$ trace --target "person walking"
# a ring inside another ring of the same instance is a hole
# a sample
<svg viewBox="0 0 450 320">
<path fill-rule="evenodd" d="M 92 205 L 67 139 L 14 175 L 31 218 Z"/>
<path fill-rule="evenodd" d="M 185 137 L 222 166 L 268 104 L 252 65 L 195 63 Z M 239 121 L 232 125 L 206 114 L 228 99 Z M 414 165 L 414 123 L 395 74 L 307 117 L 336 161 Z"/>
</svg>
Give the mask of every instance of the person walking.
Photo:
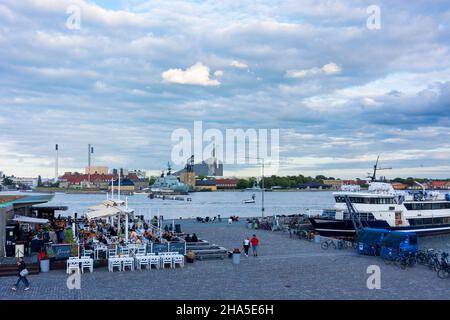
<svg viewBox="0 0 450 320">
<path fill-rule="evenodd" d="M 254 257 L 258 256 L 258 252 L 259 240 L 254 233 L 253 236 L 251 240 L 250 241 L 252 247 L 253 255 Z"/>
<path fill-rule="evenodd" d="M 243 242 L 243 249 L 244 247 L 245 256 L 248 257 L 250 245 L 250 239 L 247 237 L 246 237 Z"/>
<path fill-rule="evenodd" d="M 17 260 L 18 272 L 18 277 L 19 277 L 16 283 L 12 288 L 13 291 L 16 291 L 18 286 L 19 286 L 20 282 L 23 282 L 25 286 L 25 289 L 23 290 L 28 291 L 30 288 L 30 286 L 28 281 L 26 277 L 28 274 L 29 273 L 26 267 L 26 266 L 25 262 L 23 258 L 19 258 L 18 262 Z"/>
</svg>

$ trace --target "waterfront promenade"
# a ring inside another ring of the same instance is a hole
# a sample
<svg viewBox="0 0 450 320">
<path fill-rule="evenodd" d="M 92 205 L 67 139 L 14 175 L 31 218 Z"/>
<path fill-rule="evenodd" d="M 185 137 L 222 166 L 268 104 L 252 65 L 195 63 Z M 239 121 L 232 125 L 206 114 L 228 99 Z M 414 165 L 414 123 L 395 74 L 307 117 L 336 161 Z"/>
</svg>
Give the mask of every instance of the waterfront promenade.
<svg viewBox="0 0 450 320">
<path fill-rule="evenodd" d="M 51 300 L 66 299 L 235 299 L 393 299 L 449 299 L 450 280 L 439 279 L 434 272 L 420 266 L 405 270 L 384 263 L 380 258 L 359 256 L 351 250 L 322 250 L 318 244 L 296 239 L 290 239 L 287 233 L 257 230 L 256 233 L 261 241 L 259 258 L 241 256 L 241 264 L 236 266 L 231 263 L 231 259 L 197 261 L 193 264 L 186 264 L 184 269 L 173 269 L 118 272 L 110 273 L 106 268 L 94 269 L 93 273 L 83 273 L 81 280 L 81 290 L 69 290 L 66 285 L 67 276 L 64 270 L 56 270 L 49 273 L 30 276 L 31 290 L 25 293 L 22 288 L 15 293 L 9 289 L 15 281 L 15 277 L 0 278 L 0 299 L 47 299 Z M 186 232 L 196 232 L 199 237 L 230 249 L 240 247 L 243 236 L 252 236 L 252 231 L 244 228 L 244 221 L 229 225 L 225 222 L 217 223 L 200 223 L 192 221 L 181 221 L 182 230 Z M 367 266 L 376 264 L 381 267 L 381 290 L 370 290 L 366 288 Z M 422 241 L 424 245 L 449 249 L 450 237 L 441 237 Z"/>
</svg>

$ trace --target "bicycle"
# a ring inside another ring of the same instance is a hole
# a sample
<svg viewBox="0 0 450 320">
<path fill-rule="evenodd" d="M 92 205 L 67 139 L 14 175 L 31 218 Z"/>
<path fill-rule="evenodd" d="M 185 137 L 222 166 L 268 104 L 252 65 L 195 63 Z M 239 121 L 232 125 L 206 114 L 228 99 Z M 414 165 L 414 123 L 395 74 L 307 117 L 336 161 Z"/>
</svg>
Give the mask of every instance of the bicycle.
<svg viewBox="0 0 450 320">
<path fill-rule="evenodd" d="M 444 252 L 441 255 L 440 267 L 438 271 L 437 269 L 437 274 L 439 278 L 444 279 L 449 278 L 450 276 L 450 262 L 449 264 L 447 257 L 448 259 L 449 254 Z"/>
<path fill-rule="evenodd" d="M 333 240 L 329 239 L 331 240 L 327 240 L 321 243 L 321 247 L 323 250 L 327 250 L 331 245 L 335 250 L 337 248 L 336 244 Z"/>
<path fill-rule="evenodd" d="M 408 252 L 405 253 L 396 257 L 395 260 L 395 264 L 398 266 L 402 269 L 406 269 L 407 267 L 411 267 L 415 265 L 417 260 L 416 259 L 416 254 Z"/>
</svg>

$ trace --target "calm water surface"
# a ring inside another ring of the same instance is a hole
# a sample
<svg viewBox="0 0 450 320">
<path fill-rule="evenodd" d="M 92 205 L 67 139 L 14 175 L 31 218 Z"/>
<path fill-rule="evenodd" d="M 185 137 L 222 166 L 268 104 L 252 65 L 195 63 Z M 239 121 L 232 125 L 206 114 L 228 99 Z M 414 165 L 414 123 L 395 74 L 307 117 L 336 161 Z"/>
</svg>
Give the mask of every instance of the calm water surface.
<svg viewBox="0 0 450 320">
<path fill-rule="evenodd" d="M 199 216 L 204 217 L 208 216 L 212 217 L 219 214 L 223 217 L 227 217 L 231 215 L 236 215 L 242 217 L 257 216 L 261 215 L 261 192 L 243 191 L 245 192 L 203 192 L 191 193 L 192 202 L 171 200 L 151 199 L 144 195 L 134 195 L 128 197 L 129 207 L 133 208 L 136 214 L 141 214 L 146 216 L 155 215 L 162 215 L 166 218 L 170 219 L 175 218 L 190 218 Z M 334 205 L 334 201 L 331 192 L 324 191 L 322 192 L 266 192 L 264 204 L 265 208 L 265 215 L 284 215 L 303 213 L 307 210 L 319 210 L 325 207 L 330 207 Z M 46 205 L 61 205 L 70 207 L 63 215 L 71 215 L 75 212 L 82 214 L 86 212 L 88 207 L 98 204 L 106 199 L 106 195 L 96 194 L 74 194 L 56 193 L 52 201 Z M 250 199 L 254 192 L 256 196 L 256 203 L 252 204 L 243 204 L 242 201 L 246 199 Z M 122 195 L 121 199 L 126 199 Z"/>
</svg>

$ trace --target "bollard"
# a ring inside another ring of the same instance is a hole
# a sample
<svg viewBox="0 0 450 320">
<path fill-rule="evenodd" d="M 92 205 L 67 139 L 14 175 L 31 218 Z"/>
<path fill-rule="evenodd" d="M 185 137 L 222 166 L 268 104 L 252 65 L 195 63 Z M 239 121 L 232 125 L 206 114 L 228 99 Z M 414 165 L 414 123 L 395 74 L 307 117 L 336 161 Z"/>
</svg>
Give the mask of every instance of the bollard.
<svg viewBox="0 0 450 320">
<path fill-rule="evenodd" d="M 314 238 L 314 242 L 318 244 L 322 243 L 321 242 L 320 235 L 315 235 Z"/>
</svg>

